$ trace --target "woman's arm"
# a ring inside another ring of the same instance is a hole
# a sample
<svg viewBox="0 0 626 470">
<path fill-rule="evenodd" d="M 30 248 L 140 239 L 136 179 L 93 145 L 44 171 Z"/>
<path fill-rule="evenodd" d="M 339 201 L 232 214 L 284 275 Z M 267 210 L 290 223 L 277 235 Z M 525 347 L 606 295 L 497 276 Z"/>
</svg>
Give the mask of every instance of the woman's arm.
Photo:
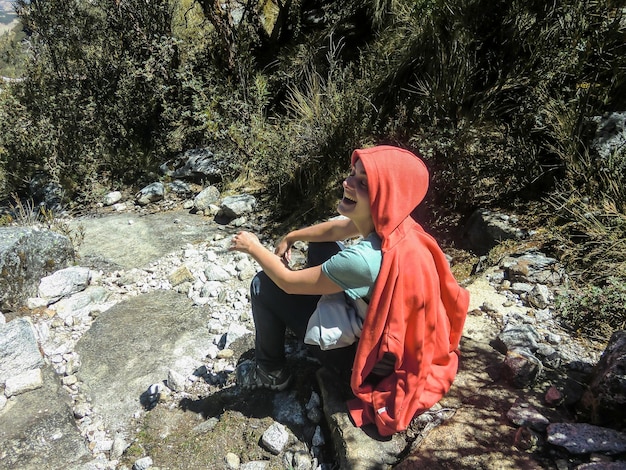
<svg viewBox="0 0 626 470">
<path fill-rule="evenodd" d="M 272 253 L 263 246 L 256 235 L 243 230 L 233 237 L 229 250 L 241 251 L 250 255 L 259 263 L 264 271 L 274 282 L 280 288 L 288 294 L 317 295 L 328 294 L 344 291 L 341 287 L 333 282 L 324 274 L 319 266 L 293 271 L 286 266 L 277 255 Z"/>
<path fill-rule="evenodd" d="M 275 249 L 275 254 L 281 257 L 289 258 L 289 252 L 293 244 L 297 241 L 318 242 L 341 241 L 359 235 L 359 231 L 350 219 L 346 218 L 341 218 L 324 222 L 301 229 L 290 232 L 280 240 Z"/>
</svg>

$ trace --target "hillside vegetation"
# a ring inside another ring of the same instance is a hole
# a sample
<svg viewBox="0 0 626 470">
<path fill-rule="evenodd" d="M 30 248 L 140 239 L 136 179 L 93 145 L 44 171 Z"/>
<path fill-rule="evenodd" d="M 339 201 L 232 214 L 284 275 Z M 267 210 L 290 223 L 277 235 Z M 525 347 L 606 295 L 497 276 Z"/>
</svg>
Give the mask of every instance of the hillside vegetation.
<svg viewBox="0 0 626 470">
<path fill-rule="evenodd" d="M 528 221 L 542 228 L 544 246 L 567 262 L 587 288 L 563 300 L 563 309 L 583 316 L 582 329 L 589 317 L 579 306 L 585 301 L 591 314 L 611 318 L 616 329 L 626 316 L 614 297 L 610 309 L 599 311 L 609 290 L 623 306 L 626 299 L 626 149 L 601 157 L 591 146 L 598 116 L 626 110 L 626 21 L 624 0 L 367 0 L 363 1 L 271 0 L 221 2 L 206 0 L 95 0 L 88 2 L 17 0 L 15 4 L 26 36 L 0 44 L 4 66 L 21 71 L 24 81 L 0 85 L 0 197 L 23 191 L 35 172 L 43 172 L 63 187 L 69 201 L 91 202 L 116 185 L 142 185 L 159 177 L 158 166 L 189 148 L 207 147 L 229 163 L 223 186 L 257 186 L 279 217 L 297 210 L 312 218 L 332 206 L 353 148 L 378 143 L 393 143 L 419 152 L 432 170 L 432 187 L 422 213 L 429 226 L 444 235 L 447 222 L 460 220 L 479 207 L 514 209 L 530 216 Z M 15 52 L 19 49 L 28 59 L 20 63 Z"/>
</svg>

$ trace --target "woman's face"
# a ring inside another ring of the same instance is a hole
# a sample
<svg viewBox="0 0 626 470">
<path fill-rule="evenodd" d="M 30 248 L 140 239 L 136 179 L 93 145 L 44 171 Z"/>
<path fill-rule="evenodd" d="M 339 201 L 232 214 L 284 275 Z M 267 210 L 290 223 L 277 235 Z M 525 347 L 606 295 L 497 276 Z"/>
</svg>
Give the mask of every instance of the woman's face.
<svg viewBox="0 0 626 470">
<path fill-rule="evenodd" d="M 349 175 L 343 182 L 343 197 L 338 206 L 338 212 L 343 215 L 351 219 L 358 227 L 367 224 L 373 226 L 369 196 L 368 179 L 363 165 L 361 161 L 357 159 Z"/>
</svg>

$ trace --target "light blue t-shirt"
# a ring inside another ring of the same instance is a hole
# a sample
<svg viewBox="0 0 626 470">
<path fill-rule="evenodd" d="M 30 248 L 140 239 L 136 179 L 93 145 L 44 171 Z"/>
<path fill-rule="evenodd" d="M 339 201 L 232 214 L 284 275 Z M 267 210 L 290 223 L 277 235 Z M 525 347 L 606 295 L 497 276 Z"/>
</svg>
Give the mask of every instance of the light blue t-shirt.
<svg viewBox="0 0 626 470">
<path fill-rule="evenodd" d="M 369 298 L 371 290 L 379 273 L 382 260 L 381 245 L 381 238 L 373 231 L 360 242 L 341 251 L 322 264 L 322 270 L 326 276 L 342 288 L 351 299 L 364 298 Z"/>
</svg>

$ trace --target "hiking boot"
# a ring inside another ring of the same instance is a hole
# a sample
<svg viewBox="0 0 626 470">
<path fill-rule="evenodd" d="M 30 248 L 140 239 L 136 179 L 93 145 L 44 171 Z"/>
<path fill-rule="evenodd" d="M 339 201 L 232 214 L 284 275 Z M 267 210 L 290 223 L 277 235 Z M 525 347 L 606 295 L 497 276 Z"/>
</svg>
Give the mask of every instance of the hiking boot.
<svg viewBox="0 0 626 470">
<path fill-rule="evenodd" d="M 252 390 L 262 388 L 277 391 L 282 391 L 288 387 L 291 379 L 291 377 L 285 369 L 278 370 L 270 372 L 266 371 L 253 360 L 246 360 L 237 366 L 236 373 L 236 379 L 237 385 L 246 390 Z"/>
</svg>

